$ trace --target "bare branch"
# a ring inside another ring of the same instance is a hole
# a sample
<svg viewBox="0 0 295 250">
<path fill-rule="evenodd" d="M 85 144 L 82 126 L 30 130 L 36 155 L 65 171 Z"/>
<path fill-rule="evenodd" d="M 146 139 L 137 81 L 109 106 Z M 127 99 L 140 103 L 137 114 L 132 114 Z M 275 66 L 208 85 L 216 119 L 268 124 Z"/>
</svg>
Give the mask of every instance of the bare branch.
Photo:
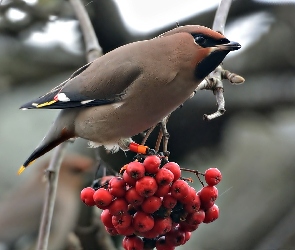
<svg viewBox="0 0 295 250">
<path fill-rule="evenodd" d="M 218 8 L 216 12 L 213 24 L 212 29 L 221 33 L 224 34 L 224 29 L 226 22 L 226 21 L 230 7 L 232 3 L 232 0 L 221 0 Z"/>
<path fill-rule="evenodd" d="M 144 135 L 144 138 L 141 143 L 142 145 L 146 145 L 145 144 L 148 138 L 153 131 L 157 125 L 158 124 L 155 125 L 150 128 L 149 129 Z"/>
<path fill-rule="evenodd" d="M 57 186 L 59 172 L 63 156 L 67 142 L 64 142 L 55 148 L 52 158 L 51 158 L 49 166 L 46 171 L 47 177 L 47 186 L 46 190 L 44 203 L 43 208 L 42 217 L 39 230 L 38 241 L 36 250 L 43 250 L 47 249 L 50 230 L 53 213 L 55 201 Z"/>
<path fill-rule="evenodd" d="M 167 152 L 168 148 L 168 141 L 170 136 L 168 132 L 167 127 L 168 120 L 171 114 L 169 114 L 169 115 L 163 118 L 161 122 L 161 129 L 164 137 L 163 138 L 163 152 Z"/>
<path fill-rule="evenodd" d="M 83 35 L 86 49 L 85 47 L 87 57 L 87 61 L 90 62 L 102 55 L 102 50 L 99 44 L 92 25 L 88 15 L 85 9 L 85 8 L 80 0 L 70 0 L 71 3 L 74 9 L 76 15 L 79 21 L 80 25 Z"/>
</svg>

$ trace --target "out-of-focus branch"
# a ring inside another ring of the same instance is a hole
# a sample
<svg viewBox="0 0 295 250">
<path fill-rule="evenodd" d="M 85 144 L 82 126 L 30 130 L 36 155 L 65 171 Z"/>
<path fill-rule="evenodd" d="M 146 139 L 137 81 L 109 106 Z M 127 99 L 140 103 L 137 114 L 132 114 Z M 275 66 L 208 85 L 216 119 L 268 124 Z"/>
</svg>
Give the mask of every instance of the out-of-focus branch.
<svg viewBox="0 0 295 250">
<path fill-rule="evenodd" d="M 36 250 L 46 250 L 48 246 L 48 242 L 53 213 L 55 201 L 59 172 L 63 156 L 67 142 L 64 142 L 56 147 L 53 154 L 52 158 L 51 158 L 49 166 L 46 171 L 47 177 L 47 181 L 48 181 L 46 190 L 41 222 L 40 225 L 37 246 Z"/>
<path fill-rule="evenodd" d="M 36 250 L 46 250 L 48 246 L 48 242 L 50 230 L 54 207 L 56 194 L 59 171 L 63 156 L 63 153 L 67 142 L 65 142 L 56 147 L 49 166 L 47 170 L 48 183 L 46 192 L 41 222 L 40 226 L 37 246 Z M 96 37 L 88 15 L 85 9 L 80 0 L 70 0 L 76 15 L 79 20 L 84 37 L 85 44 L 88 63 L 92 61 L 102 54 L 101 49 L 98 42 Z"/>
<path fill-rule="evenodd" d="M 74 11 L 79 21 L 82 33 L 84 38 L 87 61 L 90 62 L 102 55 L 102 50 L 99 44 L 92 25 L 84 6 L 80 0 L 70 0 L 71 3 L 74 9 Z"/>
</svg>

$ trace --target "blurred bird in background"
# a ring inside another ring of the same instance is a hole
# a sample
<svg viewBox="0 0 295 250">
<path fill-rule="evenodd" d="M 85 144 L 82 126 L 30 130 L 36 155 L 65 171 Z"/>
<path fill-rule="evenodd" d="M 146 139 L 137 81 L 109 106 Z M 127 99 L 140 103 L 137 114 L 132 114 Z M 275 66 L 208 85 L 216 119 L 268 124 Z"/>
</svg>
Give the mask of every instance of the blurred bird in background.
<svg viewBox="0 0 295 250">
<path fill-rule="evenodd" d="M 49 160 L 40 163 L 36 171 L 30 175 L 26 181 L 0 201 L 0 249 L 32 249 L 36 243 L 44 200 L 44 195 L 46 184 L 43 177 L 44 171 L 48 166 Z M 58 250 L 63 249 L 67 241 L 68 234 L 73 231 L 78 219 L 79 211 L 80 196 L 79 195 L 87 176 L 94 172 L 93 168 L 94 163 L 91 158 L 79 155 L 66 155 L 61 166 L 53 218 L 51 232 L 48 245 L 50 250 Z"/>
<path fill-rule="evenodd" d="M 203 26 L 195 25 L 188 25 L 175 28 L 153 39 L 128 44 L 120 47 L 110 52 L 77 70 L 70 78 L 44 95 L 23 105 L 21 109 L 38 109 L 42 108 L 55 109 L 63 109 L 42 142 L 29 157 L 20 169 L 19 174 L 31 163 L 36 159 L 61 143 L 73 137 L 80 137 L 90 140 L 93 147 L 103 145 L 107 148 L 114 151 L 120 149 L 127 150 L 133 136 L 151 127 L 159 122 L 187 100 L 204 78 L 220 64 L 229 52 L 240 49 L 240 44 L 230 41 L 221 34 Z"/>
</svg>

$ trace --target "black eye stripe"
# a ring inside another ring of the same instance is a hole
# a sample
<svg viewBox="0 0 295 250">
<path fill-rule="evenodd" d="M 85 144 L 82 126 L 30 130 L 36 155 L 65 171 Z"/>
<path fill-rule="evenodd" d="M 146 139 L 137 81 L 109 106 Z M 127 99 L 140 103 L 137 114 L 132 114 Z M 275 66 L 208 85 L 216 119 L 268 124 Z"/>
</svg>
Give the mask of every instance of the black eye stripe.
<svg viewBox="0 0 295 250">
<path fill-rule="evenodd" d="M 224 38 L 220 39 L 216 39 L 206 35 L 199 33 L 194 33 L 190 35 L 192 35 L 196 43 L 201 46 L 205 48 L 208 47 L 213 47 L 217 45 L 229 43 L 230 41 L 228 39 Z"/>
</svg>

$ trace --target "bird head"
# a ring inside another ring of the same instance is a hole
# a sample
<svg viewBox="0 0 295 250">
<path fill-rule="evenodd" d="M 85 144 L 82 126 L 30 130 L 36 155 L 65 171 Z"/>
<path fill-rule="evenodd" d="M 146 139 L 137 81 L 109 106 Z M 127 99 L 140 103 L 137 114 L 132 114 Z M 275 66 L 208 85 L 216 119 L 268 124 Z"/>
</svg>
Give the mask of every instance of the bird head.
<svg viewBox="0 0 295 250">
<path fill-rule="evenodd" d="M 184 26 L 180 26 L 167 32 L 163 33 L 160 37 L 170 36 L 174 34 L 181 33 L 185 33 L 191 35 L 191 40 L 195 45 L 196 50 L 194 49 L 196 53 L 196 64 L 195 75 L 198 79 L 202 79 L 215 69 L 223 60 L 227 54 L 231 51 L 237 50 L 241 48 L 241 46 L 239 43 L 228 40 L 224 35 L 209 28 L 203 26 L 197 25 L 188 25 Z"/>
</svg>

